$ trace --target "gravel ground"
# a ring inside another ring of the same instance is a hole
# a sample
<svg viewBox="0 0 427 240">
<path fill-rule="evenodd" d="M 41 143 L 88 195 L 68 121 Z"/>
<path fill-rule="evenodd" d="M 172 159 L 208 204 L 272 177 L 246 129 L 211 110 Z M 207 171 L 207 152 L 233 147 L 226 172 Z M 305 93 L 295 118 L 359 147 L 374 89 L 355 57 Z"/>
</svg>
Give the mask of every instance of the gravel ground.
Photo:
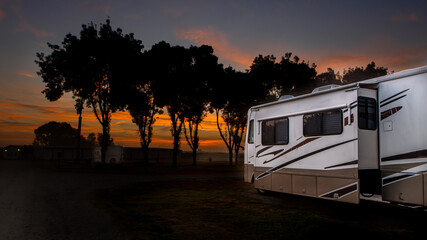
<svg viewBox="0 0 427 240">
<path fill-rule="evenodd" d="M 0 239 L 4 240 L 13 239 L 65 239 L 128 239 L 127 234 L 113 218 L 110 213 L 97 206 L 97 202 L 93 200 L 94 193 L 104 189 L 152 181 L 169 181 L 173 180 L 233 177 L 242 177 L 240 173 L 228 173 L 220 175 L 168 175 L 132 173 L 128 174 L 60 170 L 53 167 L 42 167 L 29 162 L 0 160 Z"/>
</svg>

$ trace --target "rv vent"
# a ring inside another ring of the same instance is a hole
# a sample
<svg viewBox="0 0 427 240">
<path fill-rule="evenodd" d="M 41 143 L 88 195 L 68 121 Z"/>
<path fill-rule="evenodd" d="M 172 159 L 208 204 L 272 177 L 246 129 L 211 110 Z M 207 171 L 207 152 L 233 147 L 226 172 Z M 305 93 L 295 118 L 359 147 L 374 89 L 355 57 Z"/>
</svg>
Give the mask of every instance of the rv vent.
<svg viewBox="0 0 427 240">
<path fill-rule="evenodd" d="M 319 92 L 331 89 L 338 87 L 340 87 L 340 85 L 332 84 L 330 85 L 323 86 L 321 87 L 316 88 L 311 92 L 314 93 Z"/>
<path fill-rule="evenodd" d="M 279 101 L 289 99 L 295 97 L 291 95 L 285 95 L 281 96 L 278 100 Z"/>
</svg>

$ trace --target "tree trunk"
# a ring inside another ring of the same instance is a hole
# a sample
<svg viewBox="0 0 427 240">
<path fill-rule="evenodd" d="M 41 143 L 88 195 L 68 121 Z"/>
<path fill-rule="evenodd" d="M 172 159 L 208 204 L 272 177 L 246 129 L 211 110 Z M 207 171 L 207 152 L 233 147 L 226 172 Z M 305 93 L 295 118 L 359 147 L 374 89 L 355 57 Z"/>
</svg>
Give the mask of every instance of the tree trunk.
<svg viewBox="0 0 427 240">
<path fill-rule="evenodd" d="M 77 145 L 76 159 L 75 163 L 79 164 L 80 162 L 80 151 L 81 135 L 81 131 L 82 115 L 82 109 L 79 109 L 79 117 L 78 128 Z"/>
<path fill-rule="evenodd" d="M 177 161 L 179 150 L 179 139 L 180 141 L 179 133 L 175 132 L 174 135 L 173 151 L 172 168 L 177 168 Z"/>
<path fill-rule="evenodd" d="M 143 154 L 143 163 L 144 165 L 148 165 L 149 160 L 148 157 L 148 152 L 149 150 L 148 145 L 145 145 L 141 146 L 141 147 Z"/>
<path fill-rule="evenodd" d="M 235 150 L 235 163 L 237 167 L 238 164 L 238 160 L 239 148 L 238 146 Z"/>
<path fill-rule="evenodd" d="M 192 165 L 195 166 L 196 166 L 197 162 L 197 150 L 195 147 L 192 152 L 193 161 Z"/>
<path fill-rule="evenodd" d="M 231 148 L 227 149 L 229 150 L 229 165 L 232 166 L 233 164 L 233 149 Z"/>
<path fill-rule="evenodd" d="M 108 126 L 105 124 L 103 124 L 103 132 L 101 146 L 101 159 L 102 163 L 106 163 L 106 153 L 110 138 L 108 130 Z"/>
</svg>

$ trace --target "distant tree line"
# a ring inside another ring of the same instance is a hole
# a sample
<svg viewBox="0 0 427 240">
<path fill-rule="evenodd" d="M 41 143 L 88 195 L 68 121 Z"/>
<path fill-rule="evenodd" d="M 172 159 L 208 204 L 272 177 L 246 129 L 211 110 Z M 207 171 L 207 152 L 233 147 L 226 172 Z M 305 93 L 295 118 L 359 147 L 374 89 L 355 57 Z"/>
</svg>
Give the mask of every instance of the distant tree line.
<svg viewBox="0 0 427 240">
<path fill-rule="evenodd" d="M 78 129 L 73 128 L 70 124 L 65 122 L 60 122 L 52 121 L 38 127 L 38 128 L 34 130 L 35 137 L 33 143 L 34 146 L 76 146 L 76 139 L 80 136 L 80 141 L 82 146 L 88 147 L 96 146 L 100 144 L 103 138 L 102 133 L 94 134 L 96 133 L 89 133 L 87 137 L 81 136 L 78 133 Z M 110 143 L 113 144 L 113 139 L 110 137 Z"/>
<path fill-rule="evenodd" d="M 348 68 L 342 77 L 332 69 L 317 75 L 315 64 L 310 64 L 288 52 L 277 62 L 275 56 L 271 55 L 255 57 L 249 70 L 242 72 L 229 67 L 225 67 L 219 63 L 212 47 L 206 45 L 189 47 L 173 46 L 163 40 L 143 52 L 144 46 L 140 40 L 135 39 L 133 34 L 124 34 L 121 28 L 113 29 L 108 20 L 99 26 L 92 23 L 83 26 L 79 37 L 67 33 L 61 46 L 47 43 L 52 52 L 48 55 L 38 52 L 36 62 L 40 68 L 39 74 L 46 86 L 42 92 L 49 101 L 56 101 L 66 92 L 71 92 L 76 102 L 77 113 L 81 115 L 83 107 L 91 108 L 103 129 L 101 143 L 103 160 L 105 160 L 105 151 L 110 142 L 111 114 L 117 111 L 128 110 L 139 133 L 141 147 L 146 161 L 148 160 L 148 150 L 153 134 L 153 128 L 158 114 L 167 113 L 171 121 L 171 135 L 173 139 L 173 167 L 177 167 L 177 157 L 180 147 L 180 141 L 183 135 L 193 152 L 193 162 L 195 166 L 200 142 L 199 131 L 200 125 L 208 112 L 216 115 L 218 132 L 229 152 L 229 163 L 237 162 L 237 157 L 241 148 L 247 121 L 247 111 L 251 106 L 275 100 L 282 95 L 297 95 L 310 92 L 314 87 L 330 84 L 345 84 L 387 74 L 387 68 L 376 67 L 374 61 L 365 67 Z"/>
</svg>

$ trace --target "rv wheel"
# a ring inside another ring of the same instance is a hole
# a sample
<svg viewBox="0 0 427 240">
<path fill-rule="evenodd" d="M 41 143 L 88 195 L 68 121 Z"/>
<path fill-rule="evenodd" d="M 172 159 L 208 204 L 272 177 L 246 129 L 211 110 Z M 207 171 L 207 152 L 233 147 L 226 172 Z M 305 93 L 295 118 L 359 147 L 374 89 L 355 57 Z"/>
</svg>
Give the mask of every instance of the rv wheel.
<svg viewBox="0 0 427 240">
<path fill-rule="evenodd" d="M 268 195 L 270 192 L 268 190 L 258 189 L 259 188 L 256 189 L 259 194 L 264 195 Z"/>
</svg>

